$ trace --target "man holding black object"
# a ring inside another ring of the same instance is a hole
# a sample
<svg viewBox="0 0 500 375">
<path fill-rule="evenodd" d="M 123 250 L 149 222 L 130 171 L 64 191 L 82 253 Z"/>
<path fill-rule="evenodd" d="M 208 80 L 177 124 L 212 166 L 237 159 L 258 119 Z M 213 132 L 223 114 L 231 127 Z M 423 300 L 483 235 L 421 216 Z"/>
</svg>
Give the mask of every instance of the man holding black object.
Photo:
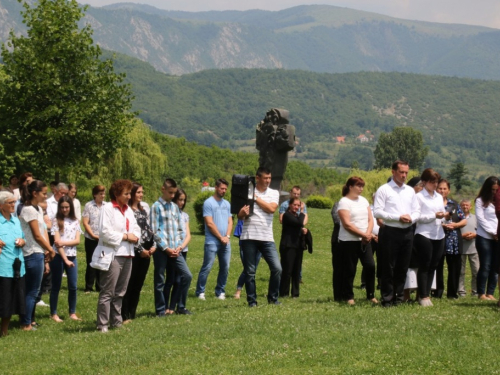
<svg viewBox="0 0 500 375">
<path fill-rule="evenodd" d="M 278 207 L 279 201 L 279 191 L 269 188 L 271 181 L 271 173 L 266 167 L 259 167 L 256 174 L 256 182 L 254 212 L 250 216 L 250 207 L 246 205 L 242 208 L 238 214 L 238 218 L 244 221 L 242 232 L 240 237 L 241 245 L 244 256 L 244 273 L 246 277 L 247 301 L 250 307 L 254 307 L 257 305 L 256 296 L 256 286 L 255 281 L 257 253 L 260 252 L 267 263 L 271 272 L 267 297 L 268 303 L 279 305 L 278 297 L 280 281 L 282 270 L 278 255 L 274 241 L 272 223 L 273 225 L 273 215 Z"/>
<path fill-rule="evenodd" d="M 379 248 L 378 261 L 380 269 L 382 306 L 387 307 L 401 304 L 404 299 L 404 286 L 411 256 L 413 240 L 413 234 L 412 223 L 418 218 L 418 205 L 413 188 L 405 184 L 409 170 L 409 165 L 406 161 L 398 160 L 392 164 L 392 179 L 377 190 L 374 203 L 374 217 L 384 221 L 384 233 L 379 239 Z"/>
</svg>

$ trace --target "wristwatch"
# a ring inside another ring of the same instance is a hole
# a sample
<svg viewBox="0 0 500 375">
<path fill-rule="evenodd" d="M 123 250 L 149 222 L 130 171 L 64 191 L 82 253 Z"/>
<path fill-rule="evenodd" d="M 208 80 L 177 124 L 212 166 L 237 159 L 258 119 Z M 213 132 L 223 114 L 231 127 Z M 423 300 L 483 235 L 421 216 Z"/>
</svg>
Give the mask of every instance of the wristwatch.
<svg viewBox="0 0 500 375">
<path fill-rule="evenodd" d="M 230 235 L 226 235 L 227 238 L 230 239 Z"/>
</svg>

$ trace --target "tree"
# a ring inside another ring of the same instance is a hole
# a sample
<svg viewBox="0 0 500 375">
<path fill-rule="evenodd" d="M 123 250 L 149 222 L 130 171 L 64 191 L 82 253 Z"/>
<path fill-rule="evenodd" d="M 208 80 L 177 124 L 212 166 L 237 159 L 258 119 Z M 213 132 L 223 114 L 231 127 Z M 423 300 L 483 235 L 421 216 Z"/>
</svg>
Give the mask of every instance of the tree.
<svg viewBox="0 0 500 375">
<path fill-rule="evenodd" d="M 457 192 L 461 190 L 464 186 L 468 186 L 472 183 L 465 177 L 468 173 L 467 169 L 462 162 L 458 162 L 453 164 L 448 174 L 448 179 L 452 182 L 455 187 Z"/>
<path fill-rule="evenodd" d="M 24 162 L 18 158 L 16 162 L 19 169 L 28 168 L 39 176 L 47 176 L 52 172 L 72 170 L 96 163 L 109 156 L 125 142 L 128 124 L 134 115 L 130 111 L 132 98 L 130 87 L 122 83 L 125 75 L 115 75 L 111 60 L 101 61 L 101 49 L 93 44 L 91 27 L 87 24 L 79 30 L 78 21 L 83 17 L 86 7 L 81 8 L 75 0 L 39 0 L 37 5 L 32 8 L 24 1 L 23 21 L 28 27 L 27 36 L 17 36 L 11 30 L 8 42 L 2 46 L 3 69 L 7 77 L 0 84 L 0 119 L 5 140 L 4 144 L 7 155 L 21 155 L 27 151 L 32 154 Z"/>
<path fill-rule="evenodd" d="M 379 169 L 386 168 L 390 168 L 393 162 L 398 159 L 408 161 L 412 169 L 419 170 L 422 166 L 425 158 L 430 148 L 423 146 L 423 137 L 421 132 L 410 127 L 395 127 L 391 133 L 382 133 L 380 137 L 374 152 L 375 160 L 375 168 Z"/>
</svg>

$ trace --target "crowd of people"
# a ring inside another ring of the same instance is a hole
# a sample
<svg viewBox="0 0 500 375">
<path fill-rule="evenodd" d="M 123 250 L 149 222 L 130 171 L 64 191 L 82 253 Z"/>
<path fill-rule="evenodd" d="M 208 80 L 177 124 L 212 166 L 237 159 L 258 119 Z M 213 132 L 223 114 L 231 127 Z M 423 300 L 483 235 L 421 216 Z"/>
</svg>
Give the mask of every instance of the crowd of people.
<svg viewBox="0 0 500 375">
<path fill-rule="evenodd" d="M 63 321 L 58 312 L 58 299 L 64 275 L 67 281 L 69 320 L 82 320 L 77 312 L 78 245 L 83 231 L 86 264 L 84 293 L 99 292 L 95 327 L 102 333 L 129 323 L 135 318 L 143 286 L 153 258 L 155 315 L 161 318 L 173 314 L 188 315 L 187 298 L 193 276 L 187 263 L 188 246 L 190 242 L 189 217 L 184 210 L 188 196 L 173 179 L 167 178 L 161 188 L 161 196 L 151 207 L 143 201 L 144 190 L 141 184 L 127 180 L 117 180 L 109 188 L 110 202 L 105 202 L 106 186 L 98 185 L 92 189 L 93 199 L 85 204 L 82 213 L 75 184 L 54 183 L 50 185 L 52 194 L 47 200 L 48 186 L 26 172 L 18 179 L 14 175 L 0 194 L 0 300 L 1 335 L 6 335 L 12 315 L 19 315 L 22 331 L 38 329 L 35 312 L 43 291 L 49 291 L 50 318 L 59 323 Z M 470 213 L 471 201 L 465 200 L 459 203 L 449 198 L 450 183 L 429 167 L 422 175 L 407 182 L 409 164 L 398 159 L 392 166 L 392 177 L 374 193 L 372 206 L 362 195 L 365 183 L 361 177 L 350 177 L 342 189 L 342 198 L 331 208 L 334 227 L 332 237 L 333 299 L 354 306 L 354 281 L 359 259 L 363 268 L 362 285 L 370 302 L 388 307 L 416 301 L 422 306 L 432 306 L 431 298 L 441 298 L 444 292 L 443 261 L 448 265 L 447 298 L 457 298 L 466 295 L 465 270 L 467 259 L 471 267 L 472 279 L 470 292 L 482 300 L 493 300 L 498 277 L 498 232 L 500 209 L 499 181 L 495 176 L 486 179 L 475 201 L 476 216 Z M 238 238 L 243 268 L 234 298 L 239 299 L 245 286 L 248 307 L 258 306 L 255 276 L 261 257 L 268 264 L 270 276 L 266 297 L 269 304 L 279 305 L 282 297 L 299 298 L 302 279 L 302 263 L 304 251 L 312 252 L 312 235 L 308 228 L 307 206 L 300 198 L 301 190 L 297 185 L 291 189 L 289 198 L 279 205 L 280 193 L 270 187 L 271 171 L 261 166 L 256 173 L 253 198 L 236 210 L 238 222 L 234 226 L 230 202 L 224 199 L 230 184 L 222 178 L 216 181 L 213 195 L 203 203 L 205 234 L 203 263 L 198 274 L 195 294 L 201 301 L 207 298 L 206 284 L 216 257 L 220 265 L 213 296 L 224 301 L 231 257 L 231 234 Z M 278 210 L 282 227 L 279 251 L 276 247 L 273 232 L 274 213 Z M 375 297 L 377 283 L 381 301 Z"/>
</svg>

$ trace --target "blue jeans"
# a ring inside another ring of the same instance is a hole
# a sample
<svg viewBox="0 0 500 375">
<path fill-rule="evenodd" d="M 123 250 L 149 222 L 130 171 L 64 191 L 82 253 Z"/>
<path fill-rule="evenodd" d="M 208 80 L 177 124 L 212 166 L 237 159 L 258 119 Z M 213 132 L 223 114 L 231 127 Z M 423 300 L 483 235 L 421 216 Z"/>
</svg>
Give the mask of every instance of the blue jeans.
<svg viewBox="0 0 500 375">
<path fill-rule="evenodd" d="M 237 282 L 237 289 L 241 290 L 245 284 L 245 281 L 246 277 L 244 271 L 245 270 L 243 270 L 240 275 Z M 257 255 L 256 263 L 255 264 L 255 268 L 258 268 L 258 265 L 262 256 L 260 252 L 258 252 Z M 241 246 L 240 247 L 240 257 L 242 264 L 243 266 L 244 264 L 244 257 L 243 252 Z"/>
<path fill-rule="evenodd" d="M 268 265 L 270 270 L 270 277 L 267 296 L 269 304 L 278 300 L 280 282 L 282 269 L 274 242 L 269 241 L 247 240 L 242 240 L 241 245 L 243 253 L 244 272 L 246 276 L 245 282 L 247 294 L 247 301 L 250 306 L 256 304 L 256 286 L 255 279 L 257 259 L 258 252 L 260 252 Z"/>
<path fill-rule="evenodd" d="M 204 293 L 207 279 L 212 267 L 216 256 L 218 257 L 219 263 L 219 271 L 215 291 L 215 295 L 218 296 L 223 293 L 225 293 L 225 288 L 227 281 L 229 266 L 231 255 L 231 248 L 229 243 L 226 245 L 221 242 L 217 243 L 204 244 L 204 261 L 198 276 L 196 291 L 197 296 L 202 293 Z"/>
<path fill-rule="evenodd" d="M 494 294 L 498 278 L 497 269 L 497 242 L 493 240 L 487 239 L 478 235 L 476 238 L 476 247 L 479 258 L 480 265 L 477 277 L 477 291 L 478 295 L 486 294 L 490 295 Z"/>
<path fill-rule="evenodd" d="M 25 315 L 21 316 L 21 323 L 24 325 L 30 325 L 32 322 L 32 317 L 34 313 L 37 298 L 41 285 L 45 265 L 44 264 L 44 253 L 35 253 L 24 258 L 26 272 L 25 276 L 26 296 L 26 306 Z"/>
<path fill-rule="evenodd" d="M 51 315 L 57 314 L 57 309 L 59 293 L 61 287 L 63 271 L 66 269 L 68 288 L 68 299 L 69 313 L 73 315 L 76 311 L 77 289 L 77 276 L 78 272 L 76 256 L 72 257 L 67 257 L 69 261 L 74 262 L 74 267 L 66 267 L 62 258 L 59 254 L 56 254 L 54 258 L 50 263 L 50 266 L 52 274 L 52 287 L 50 295 L 50 311 Z"/>
<path fill-rule="evenodd" d="M 168 254 L 164 251 L 158 250 L 153 254 L 154 268 L 154 286 L 155 308 L 157 316 L 161 316 L 165 315 L 166 303 L 164 295 L 165 277 L 165 273 L 167 266 L 167 261 L 174 262 L 176 272 L 181 275 L 181 283 L 179 287 L 179 299 L 185 302 L 192 279 L 192 275 L 183 256 L 180 256 L 176 258 L 169 258 Z"/>
</svg>

